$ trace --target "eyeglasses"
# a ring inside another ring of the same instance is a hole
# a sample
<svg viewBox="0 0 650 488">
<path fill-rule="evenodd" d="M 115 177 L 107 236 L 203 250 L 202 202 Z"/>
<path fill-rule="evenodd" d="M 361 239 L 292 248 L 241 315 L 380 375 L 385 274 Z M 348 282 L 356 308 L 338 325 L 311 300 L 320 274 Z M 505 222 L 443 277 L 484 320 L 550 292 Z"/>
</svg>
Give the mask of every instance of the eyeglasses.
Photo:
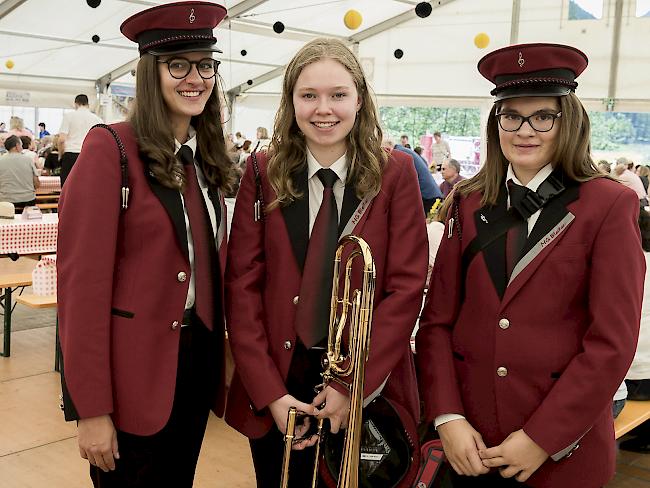
<svg viewBox="0 0 650 488">
<path fill-rule="evenodd" d="M 220 65 L 220 61 L 210 58 L 204 58 L 198 61 L 191 61 L 182 57 L 177 57 L 166 60 L 158 60 L 159 63 L 163 63 L 168 65 L 168 69 L 171 76 L 176 79 L 182 79 L 189 75 L 194 64 L 196 66 L 199 76 L 204 79 L 209 79 L 215 76 L 219 65 Z"/>
<path fill-rule="evenodd" d="M 516 132 L 521 128 L 524 122 L 528 122 L 532 129 L 538 132 L 547 132 L 553 129 L 555 120 L 561 117 L 562 111 L 555 114 L 543 112 L 539 112 L 526 117 L 518 114 L 510 113 L 506 113 L 496 114 L 499 125 L 501 129 L 507 132 Z"/>
</svg>

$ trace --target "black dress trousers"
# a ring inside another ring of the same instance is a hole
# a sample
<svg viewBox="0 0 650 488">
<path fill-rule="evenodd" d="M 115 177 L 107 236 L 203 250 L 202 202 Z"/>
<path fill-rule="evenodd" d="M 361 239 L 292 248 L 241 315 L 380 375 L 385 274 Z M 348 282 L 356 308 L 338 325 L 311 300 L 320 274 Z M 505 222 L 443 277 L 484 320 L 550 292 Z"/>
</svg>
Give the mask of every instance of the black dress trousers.
<svg viewBox="0 0 650 488">
<path fill-rule="evenodd" d="M 190 325 L 181 329 L 176 388 L 173 405 L 169 421 L 161 431 L 151 436 L 140 436 L 118 431 L 117 436 L 120 459 L 116 460 L 116 470 L 106 473 L 94 466 L 90 466 L 90 474 L 95 488 L 148 488 L 159 487 L 192 488 L 195 471 L 217 382 L 216 376 L 218 369 L 215 365 L 216 341 L 213 336 L 194 314 Z"/>
<path fill-rule="evenodd" d="M 274 425 L 266 435 L 258 439 L 251 439 L 250 444 L 253 462 L 255 470 L 258 488 L 279 488 L 281 481 L 284 447 L 284 436 Z M 287 380 L 287 389 L 292 396 L 305 403 L 311 403 L 316 394 L 313 388 L 322 382 L 321 371 L 321 357 L 325 352 L 324 348 L 313 349 L 307 350 L 301 342 L 297 342 Z M 310 447 L 299 451 L 292 451 L 291 457 L 289 483 L 289 488 L 305 488 L 311 486 L 315 456 L 315 447 Z M 311 422 L 314 427 L 317 420 L 312 418 Z M 322 482 L 319 486 L 325 486 Z"/>
</svg>

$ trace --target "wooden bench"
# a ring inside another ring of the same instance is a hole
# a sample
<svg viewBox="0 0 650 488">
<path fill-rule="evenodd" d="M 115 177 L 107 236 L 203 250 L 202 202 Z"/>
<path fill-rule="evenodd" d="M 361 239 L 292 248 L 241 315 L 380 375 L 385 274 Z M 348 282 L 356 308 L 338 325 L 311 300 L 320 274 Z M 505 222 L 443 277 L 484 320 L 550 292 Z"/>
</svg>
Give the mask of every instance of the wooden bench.
<svg viewBox="0 0 650 488">
<path fill-rule="evenodd" d="M 32 272 L 38 261 L 22 258 L 14 262 L 4 259 L 0 259 L 0 289 L 5 291 L 0 297 L 0 305 L 4 310 L 3 350 L 0 352 L 0 356 L 9 357 L 10 353 L 11 322 L 12 314 L 12 294 L 15 288 L 23 288 L 32 284 Z"/>
<path fill-rule="evenodd" d="M 59 200 L 60 196 L 60 194 L 36 194 L 35 200 L 38 202 L 57 201 Z"/>
<path fill-rule="evenodd" d="M 42 210 L 58 210 L 58 203 L 37 203 L 36 206 Z"/>
<path fill-rule="evenodd" d="M 16 302 L 22 304 L 31 308 L 35 308 L 39 309 L 44 308 L 55 308 L 57 305 L 57 295 L 44 295 L 24 294 L 16 297 Z M 58 326 L 58 318 L 57 316 L 56 324 L 55 347 L 55 363 L 54 367 L 55 371 L 60 371 L 60 357 L 61 357 Z"/>
<path fill-rule="evenodd" d="M 650 418 L 650 401 L 632 401 L 628 400 L 625 404 L 624 408 L 614 422 L 615 438 L 618 439 Z"/>
</svg>

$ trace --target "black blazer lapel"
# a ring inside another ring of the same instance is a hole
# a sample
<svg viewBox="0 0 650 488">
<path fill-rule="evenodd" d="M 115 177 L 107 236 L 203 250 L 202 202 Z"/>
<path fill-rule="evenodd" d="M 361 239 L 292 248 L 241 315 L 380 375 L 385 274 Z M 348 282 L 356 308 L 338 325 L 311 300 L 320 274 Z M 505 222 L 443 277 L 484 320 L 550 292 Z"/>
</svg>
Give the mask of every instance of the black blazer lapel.
<svg viewBox="0 0 650 488">
<path fill-rule="evenodd" d="M 506 233 L 485 247 L 482 252 L 484 260 L 494 286 L 499 296 L 503 297 L 507 284 L 506 271 Z M 505 185 L 501 185 L 501 189 L 495 206 L 486 206 L 479 209 L 474 213 L 475 224 L 477 231 L 477 238 L 487 237 L 494 231 L 490 223 L 498 220 L 504 218 L 507 212 L 507 193 Z"/>
<path fill-rule="evenodd" d="M 180 247 L 189 263 L 189 255 L 184 212 L 179 190 L 169 188 L 162 185 L 148 172 L 147 179 L 152 191 L 160 201 L 170 217 L 172 222 Z"/>
<path fill-rule="evenodd" d="M 292 181 L 296 190 L 303 195 L 302 197 L 281 208 L 296 260 L 302 273 L 305 263 L 309 240 L 309 193 L 307 177 L 309 173 L 306 162 L 302 168 L 295 172 L 292 176 Z"/>
<path fill-rule="evenodd" d="M 352 218 L 353 214 L 361 201 L 357 196 L 355 186 L 353 181 L 347 181 L 346 184 L 341 208 L 338 231 L 339 236 L 340 236 L 348 222 Z"/>
</svg>

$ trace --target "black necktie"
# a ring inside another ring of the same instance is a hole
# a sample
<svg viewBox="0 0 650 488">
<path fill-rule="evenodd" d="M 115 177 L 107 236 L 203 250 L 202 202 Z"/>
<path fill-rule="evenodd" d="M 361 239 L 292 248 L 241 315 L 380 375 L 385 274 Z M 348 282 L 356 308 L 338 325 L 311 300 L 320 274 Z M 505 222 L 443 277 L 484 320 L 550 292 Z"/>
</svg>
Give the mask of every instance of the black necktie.
<svg viewBox="0 0 650 488">
<path fill-rule="evenodd" d="M 189 221 L 193 242 L 195 283 L 195 306 L 197 315 L 209 330 L 213 329 L 214 309 L 214 287 L 212 273 L 212 261 L 210 247 L 215 245 L 208 214 L 200 187 L 199 187 L 192 150 L 187 145 L 182 145 L 177 154 L 184 166 L 187 181 L 185 190 L 183 194 L 185 206 Z"/>
<path fill-rule="evenodd" d="M 506 270 L 507 278 L 509 279 L 515 266 L 521 257 L 521 254 L 525 246 L 528 233 L 528 227 L 527 220 L 522 217 L 514 207 L 518 206 L 521 202 L 531 190 L 523 186 L 516 184 L 510 179 L 507 183 L 509 192 L 510 204 L 511 209 L 517 216 L 521 217 L 521 221 L 509 229 L 507 233 L 506 244 Z"/>
<path fill-rule="evenodd" d="M 298 308 L 296 312 L 296 330 L 300 339 L 306 347 L 310 348 L 319 343 L 327 336 L 329 324 L 334 258 L 338 241 L 338 211 L 333 191 L 333 185 L 338 179 L 336 173 L 329 169 L 321 169 L 316 173 L 323 185 L 323 198 L 311 232 L 301 285 Z"/>
</svg>

